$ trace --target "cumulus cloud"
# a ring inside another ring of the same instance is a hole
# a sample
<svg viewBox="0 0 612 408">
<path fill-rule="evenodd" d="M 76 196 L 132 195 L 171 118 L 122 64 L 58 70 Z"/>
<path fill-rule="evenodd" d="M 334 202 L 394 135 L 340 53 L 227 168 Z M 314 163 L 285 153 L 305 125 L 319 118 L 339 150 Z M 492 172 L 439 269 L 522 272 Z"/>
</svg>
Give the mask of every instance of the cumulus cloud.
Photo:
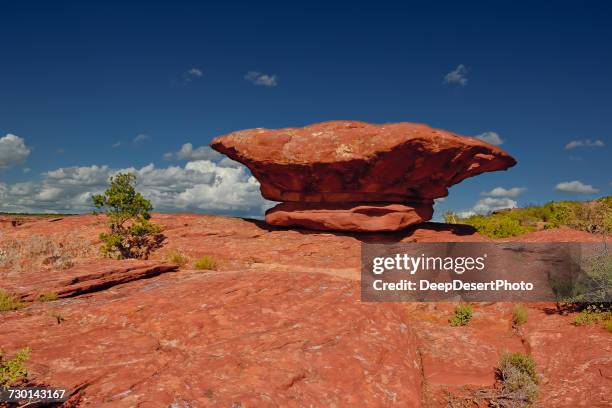
<svg viewBox="0 0 612 408">
<path fill-rule="evenodd" d="M 497 133 L 492 131 L 488 131 L 480 134 L 474 137 L 492 145 L 500 145 L 504 142 L 500 135 Z"/>
<path fill-rule="evenodd" d="M 138 145 L 142 143 L 148 139 L 149 137 L 148 135 L 144 134 L 140 133 L 142 134 L 138 134 L 133 140 L 133 144 Z"/>
<path fill-rule="evenodd" d="M 487 197 L 477 201 L 474 206 L 470 209 L 458 212 L 457 215 L 462 218 L 465 218 L 474 215 L 485 215 L 498 210 L 514 208 L 518 208 L 518 203 L 510 198 L 506 197 L 500 198 L 491 197 Z"/>
<path fill-rule="evenodd" d="M 88 212 L 92 210 L 91 196 L 103 192 L 107 185 L 109 177 L 120 172 L 131 172 L 137 177 L 136 188 L 152 201 L 156 211 L 191 211 L 215 213 L 230 213 L 240 215 L 260 215 L 273 204 L 261 198 L 258 181 L 251 175 L 244 166 L 224 166 L 208 160 L 189 161 L 183 166 L 173 166 L 158 168 L 152 164 L 139 168 L 114 169 L 104 165 L 60 168 L 43 173 L 40 180 L 25 183 L 5 184 L 0 183 L 0 211 L 21 212 Z"/>
<path fill-rule="evenodd" d="M 185 82 L 190 82 L 194 80 L 203 76 L 203 71 L 200 69 L 195 67 L 190 69 L 184 73 L 183 78 Z"/>
<path fill-rule="evenodd" d="M 482 196 L 499 197 L 506 197 L 515 198 L 522 193 L 528 189 L 521 187 L 515 187 L 507 189 L 502 187 L 496 187 L 490 191 L 481 193 Z"/>
<path fill-rule="evenodd" d="M 24 139 L 12 134 L 8 134 L 1 138 L 0 139 L 0 169 L 10 167 L 14 165 L 23 163 L 27 158 L 31 152 L 30 148 L 26 144 Z"/>
<path fill-rule="evenodd" d="M 249 71 L 244 77 L 244 79 L 256 85 L 260 86 L 273 87 L 277 86 L 278 81 L 276 75 L 270 75 L 255 71 Z"/>
<path fill-rule="evenodd" d="M 444 82 L 448 84 L 457 84 L 461 86 L 466 86 L 468 82 L 467 73 L 468 75 L 469 69 L 462 64 L 459 64 L 454 70 L 446 74 L 444 78 Z"/>
<path fill-rule="evenodd" d="M 581 182 L 576 180 L 577 181 L 562 182 L 558 183 L 555 187 L 555 191 L 566 192 L 576 194 L 588 194 L 597 193 L 599 190 L 590 185 Z"/>
<path fill-rule="evenodd" d="M 568 150 L 581 147 L 604 147 L 605 143 L 601 140 L 597 139 L 599 140 L 583 139 L 585 140 L 573 140 L 566 144 L 565 149 Z"/>
<path fill-rule="evenodd" d="M 221 158 L 221 154 L 220 154 L 207 146 L 201 146 L 194 149 L 192 143 L 184 143 L 178 152 L 168 152 L 164 154 L 164 159 L 169 160 L 216 160 Z"/>
</svg>

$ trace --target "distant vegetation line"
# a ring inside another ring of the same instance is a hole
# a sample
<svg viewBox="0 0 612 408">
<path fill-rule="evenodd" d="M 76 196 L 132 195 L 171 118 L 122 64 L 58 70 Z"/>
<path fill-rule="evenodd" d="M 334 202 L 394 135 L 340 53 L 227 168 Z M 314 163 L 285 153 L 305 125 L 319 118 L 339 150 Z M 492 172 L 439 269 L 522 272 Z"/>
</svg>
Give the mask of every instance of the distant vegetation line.
<svg viewBox="0 0 612 408">
<path fill-rule="evenodd" d="M 503 238 L 516 236 L 539 230 L 557 228 L 563 226 L 592 233 L 612 234 L 612 196 L 607 196 L 591 201 L 566 201 L 550 202 L 540 206 L 532 205 L 522 208 L 509 209 L 497 211 L 487 215 L 474 215 L 463 218 L 452 212 L 444 213 L 444 219 L 447 223 L 471 225 L 481 233 L 493 238 Z"/>
</svg>

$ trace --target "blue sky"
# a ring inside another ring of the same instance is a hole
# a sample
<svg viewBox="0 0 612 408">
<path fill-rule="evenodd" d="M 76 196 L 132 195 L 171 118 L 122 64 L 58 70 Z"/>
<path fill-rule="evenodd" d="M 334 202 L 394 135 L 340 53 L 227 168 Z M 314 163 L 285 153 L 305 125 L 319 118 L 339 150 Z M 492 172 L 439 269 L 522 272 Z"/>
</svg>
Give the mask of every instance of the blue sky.
<svg viewBox="0 0 612 408">
<path fill-rule="evenodd" d="M 118 169 L 133 169 L 158 209 L 258 215 L 265 206 L 247 172 L 197 149 L 218 135 L 245 128 L 299 126 L 335 118 L 376 122 L 414 121 L 472 136 L 494 131 L 503 141 L 502 147 L 518 159 L 518 165 L 506 172 L 492 173 L 469 179 L 451 189 L 449 197 L 437 205 L 438 214 L 445 210 L 472 211 L 480 199 L 481 211 L 514 202 L 520 205 L 569 198 L 587 199 L 612 193 L 611 132 L 608 122 L 612 114 L 612 5 L 606 1 L 384 2 L 233 2 L 229 5 L 200 2 L 38 2 L 26 1 L 0 3 L 0 211 L 87 211 L 86 196 L 101 189 L 107 176 Z M 483 194 L 497 187 L 522 190 L 499 190 L 487 199 Z M 180 155 L 175 154 L 187 142 L 194 147 Z M 213 159 L 212 166 L 202 164 L 198 159 Z"/>
</svg>

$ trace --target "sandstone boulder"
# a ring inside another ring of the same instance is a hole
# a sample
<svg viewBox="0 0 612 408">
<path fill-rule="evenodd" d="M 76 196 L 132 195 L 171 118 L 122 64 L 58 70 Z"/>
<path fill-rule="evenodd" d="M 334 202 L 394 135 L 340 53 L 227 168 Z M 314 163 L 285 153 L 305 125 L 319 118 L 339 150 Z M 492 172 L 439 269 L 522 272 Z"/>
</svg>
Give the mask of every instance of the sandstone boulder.
<svg viewBox="0 0 612 408">
<path fill-rule="evenodd" d="M 506 169 L 516 164 L 515 160 L 501 149 L 476 139 L 464 137 L 442 130 L 434 129 L 422 124 L 404 123 L 376 125 L 352 121 L 331 121 L 299 128 L 243 130 L 216 138 L 210 145 L 216 150 L 246 165 L 260 182 L 262 195 L 269 200 L 301 204 L 277 207 L 269 211 L 266 220 L 273 225 L 297 225 L 317 229 L 332 229 L 360 231 L 395 230 L 430 219 L 432 214 L 433 199 L 447 196 L 449 187 L 467 178 L 486 172 Z M 406 208 L 387 208 L 386 204 L 400 204 Z M 310 203 L 324 203 L 324 205 L 309 207 Z"/>
</svg>

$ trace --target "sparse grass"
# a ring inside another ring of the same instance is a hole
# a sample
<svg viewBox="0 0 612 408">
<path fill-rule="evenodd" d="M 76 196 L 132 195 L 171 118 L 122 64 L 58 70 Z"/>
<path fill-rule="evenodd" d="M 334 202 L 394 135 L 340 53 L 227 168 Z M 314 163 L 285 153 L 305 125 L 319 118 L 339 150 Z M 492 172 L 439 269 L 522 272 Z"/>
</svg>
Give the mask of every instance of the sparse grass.
<svg viewBox="0 0 612 408">
<path fill-rule="evenodd" d="M 189 261 L 189 258 L 177 250 L 171 250 L 173 251 L 169 251 L 166 255 L 166 259 L 170 262 L 177 264 L 182 267 L 183 266 L 187 265 Z"/>
<path fill-rule="evenodd" d="M 25 303 L 22 302 L 13 295 L 7 292 L 0 290 L 0 312 L 17 310 L 18 309 L 25 306 Z"/>
<path fill-rule="evenodd" d="M 605 321 L 603 326 L 605 330 L 611 333 L 612 333 L 612 319 L 609 319 Z"/>
<path fill-rule="evenodd" d="M 487 215 L 478 215 L 462 218 L 453 213 L 444 213 L 445 222 L 467 224 L 473 226 L 481 233 L 493 238 L 503 238 L 520 235 L 537 230 L 555 228 L 564 226 L 593 233 L 612 233 L 612 196 L 607 196 L 593 201 L 568 201 L 552 202 L 539 206 L 530 206 L 497 212 Z"/>
<path fill-rule="evenodd" d="M 54 301 L 58 299 L 58 294 L 54 292 L 47 292 L 49 293 L 44 293 L 39 295 L 37 300 L 41 302 L 45 302 Z"/>
<path fill-rule="evenodd" d="M 53 317 L 57 322 L 57 324 L 61 324 L 62 322 L 66 320 L 64 316 L 59 312 L 55 311 L 51 311 L 50 313 L 49 311 L 49 316 Z"/>
<path fill-rule="evenodd" d="M 28 372 L 23 363 L 29 359 L 31 351 L 29 348 L 24 348 L 15 353 L 15 355 L 11 358 L 7 358 L 4 352 L 0 350 L 0 387 L 7 387 L 12 385 L 16 385 L 27 379 Z"/>
<path fill-rule="evenodd" d="M 538 394 L 538 389 L 537 385 L 539 381 L 535 362 L 531 356 L 526 354 L 525 353 L 504 353 L 501 357 L 499 362 L 498 373 L 502 385 L 501 393 L 505 401 L 501 406 L 514 407 L 527 407 L 532 406 L 536 399 Z"/>
<path fill-rule="evenodd" d="M 196 269 L 207 270 L 214 270 L 218 267 L 217 266 L 215 259 L 211 256 L 205 255 L 198 259 L 194 262 L 194 266 Z"/>
<path fill-rule="evenodd" d="M 66 269 L 74 265 L 74 258 L 83 258 L 95 256 L 98 252 L 87 237 L 77 236 L 73 233 L 60 234 L 45 236 L 37 234 L 28 237 L 24 239 L 9 239 L 2 242 L 0 252 L 0 268 L 8 268 L 11 272 L 18 273 L 25 270 L 38 269 Z"/>
<path fill-rule="evenodd" d="M 454 314 L 449 320 L 450 325 L 455 327 L 458 326 L 463 326 L 468 325 L 472 317 L 473 313 L 473 308 L 469 305 L 464 304 L 460 304 L 455 307 Z"/>
<path fill-rule="evenodd" d="M 512 323 L 514 327 L 518 327 L 523 324 L 527 322 L 528 314 L 526 307 L 524 305 L 519 303 L 520 304 L 515 304 L 512 311 Z"/>
</svg>

